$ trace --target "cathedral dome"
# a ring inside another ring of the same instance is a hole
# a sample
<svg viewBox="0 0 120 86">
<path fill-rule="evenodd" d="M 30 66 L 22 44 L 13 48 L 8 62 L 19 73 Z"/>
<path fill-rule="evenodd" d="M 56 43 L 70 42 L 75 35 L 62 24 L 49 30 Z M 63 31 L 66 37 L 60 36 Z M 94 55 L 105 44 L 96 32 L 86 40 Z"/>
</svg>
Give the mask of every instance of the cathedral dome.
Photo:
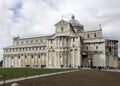
<svg viewBox="0 0 120 86">
<path fill-rule="evenodd" d="M 74 16 L 72 16 L 70 21 L 68 22 L 71 23 L 72 26 L 79 26 L 83 27 L 84 26 L 80 24 L 78 20 L 76 20 Z"/>
</svg>

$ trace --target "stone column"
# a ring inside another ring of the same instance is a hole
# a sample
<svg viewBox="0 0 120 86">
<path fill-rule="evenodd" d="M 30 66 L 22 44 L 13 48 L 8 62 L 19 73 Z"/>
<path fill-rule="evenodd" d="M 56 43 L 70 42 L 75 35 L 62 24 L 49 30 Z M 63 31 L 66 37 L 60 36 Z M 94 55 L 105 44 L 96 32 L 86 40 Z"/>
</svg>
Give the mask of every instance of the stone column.
<svg viewBox="0 0 120 86">
<path fill-rule="evenodd" d="M 18 65 L 17 61 L 17 57 L 18 56 L 14 55 L 14 67 L 17 67 L 17 63 Z"/>
<path fill-rule="evenodd" d="M 43 60 L 45 66 L 46 64 L 45 52 L 43 55 Z"/>
<path fill-rule="evenodd" d="M 12 60 L 13 57 L 11 55 L 11 62 L 10 60 L 11 64 L 10 62 L 10 67 L 12 67 L 13 62 L 12 64 L 13 58 Z"/>
<path fill-rule="evenodd" d="M 29 66 L 32 67 L 32 60 L 30 58 L 30 54 L 27 54 L 26 58 L 27 56 L 27 65 L 31 65 Z"/>
<path fill-rule="evenodd" d="M 23 58 L 23 65 L 26 66 L 25 61 L 26 63 L 26 55 L 24 53 Z"/>
<path fill-rule="evenodd" d="M 65 53 L 65 65 L 67 68 L 68 64 L 67 55 L 67 50 Z"/>
<path fill-rule="evenodd" d="M 11 64 L 10 59 L 11 57 L 10 56 L 6 59 L 8 59 L 8 64 L 7 62 L 8 66 L 9 68 L 10 66 L 10 62 Z"/>
<path fill-rule="evenodd" d="M 53 53 L 51 49 L 51 56 L 50 54 L 51 62 L 51 66 L 52 68 L 54 64 L 53 61 Z"/>
<path fill-rule="evenodd" d="M 56 67 L 58 67 L 58 52 L 56 52 Z"/>
<path fill-rule="evenodd" d="M 36 68 L 37 65 L 37 54 L 34 54 L 34 62 Z"/>
<path fill-rule="evenodd" d="M 58 37 L 58 47 L 60 47 L 60 42 Z"/>
<path fill-rule="evenodd" d="M 65 50 L 63 53 L 63 65 L 66 66 L 66 59 Z"/>
<path fill-rule="evenodd" d="M 6 66 L 9 67 L 9 60 L 8 57 L 9 59 L 9 55 L 6 59 Z"/>
<path fill-rule="evenodd" d="M 1 67 L 5 67 L 5 54 L 3 57 L 3 66 Z"/>
<path fill-rule="evenodd" d="M 68 52 L 68 50 L 66 56 L 67 64 L 67 68 L 69 65 L 69 56 L 70 56 Z"/>
<path fill-rule="evenodd" d="M 12 55 L 10 58 L 10 67 L 12 67 Z"/>
<path fill-rule="evenodd" d="M 33 59 L 34 67 L 36 67 L 36 54 L 31 54 L 33 55 Z"/>
<path fill-rule="evenodd" d="M 78 57 L 77 64 L 79 67 L 81 64 L 81 58 L 80 47 L 78 50 L 78 54 L 77 59 Z"/>
<path fill-rule="evenodd" d="M 17 63 L 16 67 L 20 66 L 19 65 L 19 60 L 18 62 L 19 58 L 19 55 L 17 55 L 16 60 L 16 65 Z"/>
<path fill-rule="evenodd" d="M 41 67 L 41 57 L 39 52 L 38 57 L 39 58 L 38 61 L 39 67 Z"/>
<path fill-rule="evenodd" d="M 37 68 L 37 54 L 35 54 L 35 65 Z"/>
<path fill-rule="evenodd" d="M 4 59 L 4 67 L 7 67 L 7 56 L 5 56 Z"/>
<path fill-rule="evenodd" d="M 33 66 L 33 62 L 31 56 L 31 54 L 29 54 L 28 53 L 27 58 L 28 66 L 29 64 L 32 68 Z"/>
<path fill-rule="evenodd" d="M 13 67 L 14 63 L 14 57 L 15 56 L 11 55 L 12 60 L 11 63 L 11 67 Z"/>
<path fill-rule="evenodd" d="M 39 66 L 39 61 L 38 63 L 39 59 L 38 53 L 36 54 L 37 66 Z"/>
<path fill-rule="evenodd" d="M 56 59 L 57 55 L 56 57 L 56 52 L 54 52 L 55 56 L 54 58 L 55 60 L 55 67 L 57 66 L 56 62 L 57 64 L 57 57 Z"/>
<path fill-rule="evenodd" d="M 75 51 L 73 48 L 73 66 L 72 64 L 73 68 L 75 63 L 74 64 L 75 53 L 74 55 Z"/>
<path fill-rule="evenodd" d="M 35 56 L 35 64 L 37 68 L 38 62 L 38 57 L 36 53 Z"/>
<path fill-rule="evenodd" d="M 48 54 L 48 67 L 52 66 L 51 65 L 51 51 L 49 49 Z"/>
<path fill-rule="evenodd" d="M 41 65 L 43 65 L 43 54 L 41 54 Z"/>
<path fill-rule="evenodd" d="M 57 48 L 59 44 L 58 43 L 58 38 L 56 38 L 57 40 L 56 46 Z"/>
<path fill-rule="evenodd" d="M 65 67 L 66 65 L 66 52 L 64 50 L 63 55 L 63 63 Z"/>
<path fill-rule="evenodd" d="M 21 67 L 21 55 L 19 55 L 18 62 L 19 63 L 18 67 Z"/>
<path fill-rule="evenodd" d="M 20 54 L 20 61 L 21 59 L 20 63 L 21 67 L 24 67 L 24 60 L 26 59 L 22 60 L 23 59 L 23 55 Z"/>
<path fill-rule="evenodd" d="M 47 49 L 46 58 L 46 67 L 50 66 L 48 64 L 48 58 L 49 56 L 48 51 Z"/>
<path fill-rule="evenodd" d="M 26 67 L 27 61 L 27 55 L 25 54 L 23 59 L 24 63 L 25 68 Z"/>
<path fill-rule="evenodd" d="M 59 51 L 57 56 L 59 57 L 57 57 L 58 61 L 58 67 L 60 67 L 60 53 Z"/>
<path fill-rule="evenodd" d="M 3 67 L 7 67 L 5 66 L 6 60 L 5 61 L 6 56 L 5 55 L 3 58 Z"/>
<path fill-rule="evenodd" d="M 18 56 L 16 54 L 14 60 L 15 58 L 15 67 L 18 67 Z"/>
<path fill-rule="evenodd" d="M 13 65 L 11 66 L 15 67 L 15 55 L 13 55 Z"/>
</svg>

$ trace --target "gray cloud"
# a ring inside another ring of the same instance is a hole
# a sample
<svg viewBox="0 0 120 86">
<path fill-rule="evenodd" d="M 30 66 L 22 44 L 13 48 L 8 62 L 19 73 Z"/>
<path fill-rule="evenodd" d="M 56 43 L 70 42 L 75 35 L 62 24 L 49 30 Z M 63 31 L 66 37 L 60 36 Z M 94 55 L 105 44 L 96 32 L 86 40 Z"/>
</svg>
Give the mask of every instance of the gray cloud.
<svg viewBox="0 0 120 86">
<path fill-rule="evenodd" d="M 50 34 L 54 33 L 55 29 L 54 24 L 60 20 L 61 19 L 61 15 L 63 15 L 65 20 L 69 20 L 72 14 L 74 14 L 77 20 L 79 20 L 81 24 L 85 25 L 85 29 L 98 28 L 99 26 L 97 25 L 102 24 L 103 31 L 104 37 L 108 37 L 118 39 L 120 42 L 120 33 L 119 35 L 120 29 L 119 30 L 120 24 L 120 4 L 119 6 L 120 1 L 118 0 L 0 0 L 0 31 L 1 29 L 0 36 L 0 55 L 2 59 L 2 50 L 3 46 L 7 46 L 11 44 L 12 42 L 12 38 L 19 35 L 22 36 L 26 36 L 39 35 L 44 33 L 46 34 Z"/>
</svg>

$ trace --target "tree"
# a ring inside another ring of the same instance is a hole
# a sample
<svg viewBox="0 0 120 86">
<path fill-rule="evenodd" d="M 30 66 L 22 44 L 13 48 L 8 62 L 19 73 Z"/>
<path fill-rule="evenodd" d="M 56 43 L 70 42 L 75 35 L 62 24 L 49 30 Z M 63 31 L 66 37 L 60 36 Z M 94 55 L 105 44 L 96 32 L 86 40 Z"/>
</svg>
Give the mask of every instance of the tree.
<svg viewBox="0 0 120 86">
<path fill-rule="evenodd" d="M 1 68 L 3 64 L 3 60 L 1 60 L 0 62 L 0 66 Z"/>
</svg>

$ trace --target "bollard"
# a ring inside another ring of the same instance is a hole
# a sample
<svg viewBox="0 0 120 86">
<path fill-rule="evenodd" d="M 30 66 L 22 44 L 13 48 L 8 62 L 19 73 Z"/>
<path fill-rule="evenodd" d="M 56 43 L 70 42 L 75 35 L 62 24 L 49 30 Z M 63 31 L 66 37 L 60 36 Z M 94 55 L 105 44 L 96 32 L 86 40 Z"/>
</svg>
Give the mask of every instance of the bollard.
<svg viewBox="0 0 120 86">
<path fill-rule="evenodd" d="M 11 86 L 19 86 L 19 84 L 17 83 L 12 83 Z"/>
</svg>

